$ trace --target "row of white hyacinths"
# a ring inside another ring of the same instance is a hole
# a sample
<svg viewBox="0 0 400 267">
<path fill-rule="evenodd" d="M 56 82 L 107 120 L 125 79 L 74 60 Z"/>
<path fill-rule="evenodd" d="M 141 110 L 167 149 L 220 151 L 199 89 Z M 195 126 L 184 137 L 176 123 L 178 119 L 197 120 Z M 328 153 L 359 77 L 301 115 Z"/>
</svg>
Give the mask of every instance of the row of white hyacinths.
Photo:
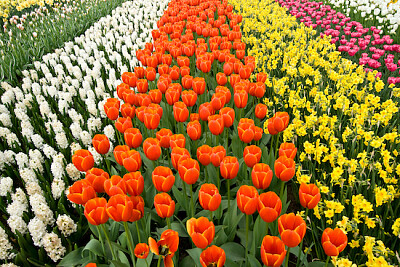
<svg viewBox="0 0 400 267">
<path fill-rule="evenodd" d="M 360 15 L 363 20 L 368 20 L 374 23 L 377 28 L 385 30 L 385 32 L 392 34 L 396 32 L 400 25 L 400 1 L 395 2 L 392 0 L 328 0 L 324 2 L 331 4 L 333 8 L 343 10 L 345 14 L 349 17 L 351 13 Z"/>
<path fill-rule="evenodd" d="M 115 140 L 113 126 L 102 123 L 106 117 L 103 106 L 107 98 L 114 97 L 116 86 L 121 83 L 120 74 L 126 71 L 132 71 L 139 63 L 135 55 L 136 49 L 144 48 L 144 44 L 151 41 L 151 30 L 156 28 L 156 22 L 163 13 L 167 5 L 167 0 L 158 1 L 136 0 L 132 2 L 127 2 L 113 11 L 112 16 L 104 17 L 72 42 L 66 43 L 65 47 L 43 57 L 43 62 L 34 62 L 35 69 L 25 70 L 22 86 L 14 88 L 4 82 L 1 86 L 6 92 L 1 96 L 0 111 L 0 138 L 4 150 L 0 152 L 0 198 L 7 204 L 8 228 L 14 233 L 30 233 L 35 246 L 43 247 L 51 259 L 56 262 L 65 255 L 66 249 L 62 243 L 62 238 L 50 230 L 57 226 L 58 232 L 67 237 L 77 230 L 77 223 L 73 221 L 69 215 L 51 208 L 51 202 L 66 201 L 61 197 L 70 184 L 81 177 L 80 173 L 71 162 L 71 156 L 75 150 L 82 148 L 89 149 L 98 164 L 102 159 L 91 146 L 92 135 L 103 131 L 111 141 Z M 13 260 L 16 251 L 12 246 L 5 230 L 0 227 L 0 260 Z M 72 212 L 72 203 L 67 203 L 69 208 Z M 60 214 L 56 219 L 55 212 Z"/>
</svg>

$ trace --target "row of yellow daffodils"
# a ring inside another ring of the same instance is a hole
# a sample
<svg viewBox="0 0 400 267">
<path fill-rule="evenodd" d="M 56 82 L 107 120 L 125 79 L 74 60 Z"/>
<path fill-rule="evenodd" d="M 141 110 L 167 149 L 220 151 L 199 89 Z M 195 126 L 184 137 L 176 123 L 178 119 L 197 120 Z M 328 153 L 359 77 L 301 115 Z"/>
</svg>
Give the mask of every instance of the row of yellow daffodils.
<svg viewBox="0 0 400 267">
<path fill-rule="evenodd" d="M 53 0 L 0 0 L 0 17 L 5 21 L 13 10 L 20 11 L 31 8 L 32 7 L 43 6 L 46 4 L 51 5 L 49 6 L 53 5 Z"/>
<path fill-rule="evenodd" d="M 320 38 L 312 28 L 305 27 L 273 0 L 256 0 L 251 2 L 244 0 L 230 0 L 237 12 L 243 16 L 242 29 L 244 40 L 249 46 L 248 53 L 256 58 L 257 67 L 255 73 L 264 72 L 269 75 L 266 103 L 270 106 L 271 111 L 287 111 L 291 116 L 291 123 L 284 133 L 284 140 L 299 144 L 299 158 L 300 164 L 297 168 L 297 183 L 317 183 L 323 193 L 323 199 L 309 218 L 312 223 L 312 230 L 319 236 L 324 228 L 338 226 L 348 233 L 349 247 L 343 257 L 333 260 L 338 266 L 365 265 L 370 266 L 383 266 L 397 263 L 395 251 L 399 251 L 400 243 L 400 199 L 400 184 L 398 178 L 400 174 L 400 164 L 397 163 L 400 149 L 398 128 L 399 118 L 399 96 L 400 88 L 388 87 L 372 73 L 366 75 L 362 67 L 342 58 L 328 38 Z M 311 249 L 311 255 L 323 258 L 323 251 L 319 241 L 315 240 L 315 245 Z M 309 241 L 308 248 L 314 242 Z M 264 131 L 268 132 L 267 124 Z"/>
</svg>

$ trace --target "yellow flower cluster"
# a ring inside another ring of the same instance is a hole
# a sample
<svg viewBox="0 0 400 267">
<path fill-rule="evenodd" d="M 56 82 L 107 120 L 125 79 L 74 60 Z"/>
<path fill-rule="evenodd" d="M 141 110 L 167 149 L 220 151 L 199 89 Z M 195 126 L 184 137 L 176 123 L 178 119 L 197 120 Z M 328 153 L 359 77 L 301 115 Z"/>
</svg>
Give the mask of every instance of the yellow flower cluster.
<svg viewBox="0 0 400 267">
<path fill-rule="evenodd" d="M 30 8 L 34 6 L 44 6 L 45 4 L 49 5 L 53 5 L 53 0 L 0 0 L 0 17 L 4 18 L 2 20 L 7 19 L 7 18 L 14 9 L 18 11 L 21 11 L 25 9 Z"/>
<path fill-rule="evenodd" d="M 263 100 L 269 106 L 270 116 L 279 111 L 287 111 L 292 119 L 283 134 L 283 141 L 293 142 L 297 145 L 300 167 L 296 173 L 297 183 L 308 182 L 317 184 L 321 191 L 323 201 L 314 209 L 314 215 L 323 222 L 317 225 L 322 228 L 328 225 L 337 225 L 352 235 L 351 247 L 352 263 L 342 259 L 342 266 L 350 266 L 354 264 L 371 264 L 360 261 L 362 252 L 364 236 L 374 237 L 374 244 L 390 244 L 396 237 L 384 231 L 394 225 L 394 214 L 391 204 L 399 205 L 400 185 L 397 178 L 400 174 L 400 165 L 398 161 L 400 142 L 397 124 L 400 120 L 399 103 L 400 89 L 386 85 L 376 76 L 376 72 L 365 73 L 362 67 L 342 57 L 328 37 L 321 38 L 313 29 L 297 22 L 295 17 L 287 14 L 287 10 L 273 0 L 258 0 L 249 2 L 245 0 L 230 0 L 235 10 L 243 16 L 242 29 L 244 42 L 248 43 L 248 54 L 256 59 L 256 72 L 265 72 L 268 77 L 266 82 L 267 92 L 273 92 Z M 378 263 L 391 262 L 386 253 L 367 258 Z M 267 134 L 267 123 L 263 127 Z"/>
</svg>

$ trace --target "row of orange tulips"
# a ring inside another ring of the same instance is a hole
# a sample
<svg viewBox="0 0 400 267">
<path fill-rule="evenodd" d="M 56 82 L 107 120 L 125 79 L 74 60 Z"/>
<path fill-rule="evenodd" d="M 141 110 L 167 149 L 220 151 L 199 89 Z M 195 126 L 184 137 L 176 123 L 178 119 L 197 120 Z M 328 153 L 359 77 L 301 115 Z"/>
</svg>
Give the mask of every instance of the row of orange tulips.
<svg viewBox="0 0 400 267">
<path fill-rule="evenodd" d="M 107 171 L 94 167 L 94 158 L 88 150 L 77 150 L 73 156 L 72 160 L 77 169 L 86 173 L 85 179 L 75 182 L 70 188 L 68 197 L 73 203 L 84 205 L 84 213 L 90 224 L 103 226 L 110 219 L 124 224 L 133 265 L 137 264 L 134 256 L 146 259 L 150 250 L 158 257 L 158 265 L 164 259 L 164 266 L 173 266 L 173 258 L 179 246 L 179 233 L 171 229 L 170 219 L 175 215 L 179 220 L 186 221 L 186 230 L 195 246 L 204 250 L 199 258 L 202 266 L 224 266 L 226 255 L 222 248 L 212 244 L 216 232 L 213 212 L 222 211 L 221 180 L 217 177 L 207 177 L 207 166 L 211 163 L 226 182 L 228 228 L 236 230 L 238 225 L 231 225 L 230 219 L 237 214 L 230 204 L 231 179 L 239 187 L 236 194 L 237 206 L 246 217 L 245 246 L 245 261 L 248 262 L 250 217 L 257 211 L 266 225 L 266 231 L 257 234 L 263 235 L 260 252 L 262 262 L 268 266 L 280 266 L 285 258 L 288 265 L 289 248 L 300 246 L 300 252 L 307 227 L 304 218 L 293 213 L 280 215 L 282 210 L 285 184 L 295 176 L 296 146 L 291 143 L 281 143 L 278 150 L 280 133 L 288 126 L 291 117 L 285 112 L 276 112 L 268 121 L 268 135 L 276 137 L 269 141 L 274 168 L 261 161 L 264 149 L 257 145 L 265 135 L 263 129 L 257 126 L 255 119 L 262 120 L 267 116 L 268 108 L 265 104 L 248 105 L 251 100 L 255 103 L 265 94 L 266 74 L 258 73 L 255 82 L 250 82 L 255 65 L 253 57 L 245 57 L 245 44 L 241 41 L 240 24 L 241 17 L 232 13 L 232 7 L 225 1 L 173 0 L 158 23 L 159 29 L 153 31 L 154 44 L 146 44 L 146 49 L 137 51 L 137 57 L 144 66 L 122 75 L 123 83 L 117 87 L 117 96 L 125 102 L 121 105 L 119 99 L 111 98 L 103 105 L 108 118 L 114 122 L 117 130 L 118 144 L 112 151 L 117 165 L 113 166 L 121 175 L 111 175 L 110 159 L 106 158 Z M 168 229 L 163 232 L 158 242 L 148 235 L 148 245 L 140 242 L 140 231 L 137 221 L 143 217 L 146 204 L 142 196 L 146 182 L 142 174 L 150 172 L 153 187 L 161 193 L 153 195 L 155 211 L 160 218 L 165 218 Z M 328 256 L 337 256 L 346 246 L 348 237 L 340 230 L 327 228 L 322 237 L 322 246 Z M 318 187 L 313 184 L 301 184 L 299 194 L 299 201 L 304 208 L 311 209 L 317 205 L 321 197 Z M 93 137 L 93 145 L 98 153 L 104 155 L 109 152 L 110 142 L 106 135 L 99 134 Z M 210 212 L 210 218 L 202 216 L 195 218 L 196 212 L 194 196 L 196 183 L 198 187 L 198 200 L 202 209 Z M 274 174 L 281 182 L 280 196 L 272 191 L 262 192 L 270 187 Z M 135 247 L 127 222 L 136 222 L 139 243 Z M 177 185 L 178 174 L 181 180 L 183 199 L 167 193 Z M 280 237 L 267 235 L 276 219 Z M 251 171 L 248 177 L 238 177 L 240 169 L 245 170 L 242 161 Z M 186 217 L 177 217 L 176 206 L 185 207 Z M 118 258 L 110 243 L 109 245 L 114 261 Z M 254 119 L 242 117 L 243 109 Z M 159 124 L 168 125 L 172 129 L 162 128 Z M 168 124 L 173 114 L 174 124 Z M 190 150 L 196 154 L 197 160 L 193 158 Z M 235 135 L 241 141 L 235 144 Z M 226 137 L 219 141 L 220 134 Z M 211 93 L 211 100 L 207 101 Z"/>
</svg>

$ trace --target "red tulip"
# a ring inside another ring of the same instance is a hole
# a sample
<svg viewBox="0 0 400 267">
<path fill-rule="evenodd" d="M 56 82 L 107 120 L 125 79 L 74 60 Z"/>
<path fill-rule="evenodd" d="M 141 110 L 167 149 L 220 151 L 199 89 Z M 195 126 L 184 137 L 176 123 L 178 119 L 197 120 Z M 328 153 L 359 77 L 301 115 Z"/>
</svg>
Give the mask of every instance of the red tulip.
<svg viewBox="0 0 400 267">
<path fill-rule="evenodd" d="M 258 203 L 258 198 L 259 196 L 256 188 L 252 186 L 242 185 L 237 192 L 237 204 L 242 213 L 245 213 L 246 215 L 250 215 L 254 213 L 257 209 Z"/>
<path fill-rule="evenodd" d="M 222 73 L 220 72 L 216 74 L 216 78 L 218 85 L 222 85 L 222 86 L 226 84 L 227 82 L 227 77 L 225 73 Z"/>
<path fill-rule="evenodd" d="M 235 106 L 238 108 L 242 108 L 246 107 L 248 99 L 248 93 L 244 90 L 236 90 L 234 94 L 234 98 Z"/>
<path fill-rule="evenodd" d="M 170 135 L 171 137 L 173 133 L 172 132 L 170 129 L 162 128 L 156 134 L 156 136 L 160 143 L 160 146 L 164 148 L 169 148 L 170 146 Z"/>
<path fill-rule="evenodd" d="M 136 87 L 137 76 L 133 73 L 129 72 L 124 72 L 121 77 L 123 82 L 126 84 L 127 84 L 131 87 Z"/>
<path fill-rule="evenodd" d="M 174 105 L 175 102 L 179 101 L 180 93 L 176 88 L 170 87 L 170 88 L 166 90 L 165 96 L 168 104 L 170 105 Z"/>
<path fill-rule="evenodd" d="M 270 134 L 274 135 L 285 130 L 287 127 L 289 123 L 289 116 L 287 112 L 277 112 L 273 117 L 268 120 L 268 130 Z"/>
<path fill-rule="evenodd" d="M 167 167 L 162 166 L 158 166 L 153 170 L 152 175 L 152 180 L 156 190 L 164 192 L 168 192 L 172 187 L 175 181 L 175 177 L 173 174 L 171 169 Z"/>
<path fill-rule="evenodd" d="M 279 152 L 279 156 L 283 156 L 285 155 L 286 157 L 294 159 L 296 155 L 297 151 L 297 149 L 293 143 L 283 143 L 280 145 Z"/>
<path fill-rule="evenodd" d="M 282 240 L 286 246 L 291 247 L 295 247 L 299 245 L 304 236 L 306 232 L 306 224 L 301 216 L 298 216 L 293 213 L 285 214 L 281 215 L 278 219 L 278 229 Z"/>
<path fill-rule="evenodd" d="M 154 90 L 150 90 L 148 94 L 151 99 L 151 102 L 157 104 L 159 104 L 161 102 L 162 98 L 162 92 L 158 89 L 152 89 Z"/>
<path fill-rule="evenodd" d="M 264 104 L 260 103 L 256 105 L 255 112 L 255 116 L 259 119 L 264 119 L 267 113 L 268 109 L 268 107 Z"/>
<path fill-rule="evenodd" d="M 220 164 L 220 172 L 222 177 L 226 179 L 232 179 L 236 177 L 239 170 L 239 163 L 236 157 L 229 156 L 225 156 L 227 157 L 224 157 Z"/>
<path fill-rule="evenodd" d="M 201 126 L 199 122 L 199 121 L 195 120 L 197 121 L 190 121 L 187 125 L 187 133 L 191 140 L 198 140 L 201 136 Z"/>
<path fill-rule="evenodd" d="M 137 151 L 133 149 L 126 152 L 122 153 L 121 158 L 122 156 L 122 161 L 123 165 L 127 171 L 131 172 L 135 172 L 139 170 L 141 166 L 142 162 L 141 160 L 140 153 Z"/>
<path fill-rule="evenodd" d="M 134 118 L 135 116 L 135 108 L 136 110 L 135 106 L 132 106 L 132 105 L 128 103 L 124 103 L 121 107 L 121 113 L 124 118 L 131 117 L 129 118 Z"/>
<path fill-rule="evenodd" d="M 175 209 L 175 201 L 172 200 L 171 196 L 166 193 L 160 193 L 154 196 L 154 205 L 157 213 L 159 217 L 164 218 L 168 218 L 172 216 L 173 216 Z"/>
<path fill-rule="evenodd" d="M 143 177 L 139 171 L 136 172 L 132 172 L 128 173 L 123 176 L 123 181 L 125 182 L 126 188 L 126 192 L 131 196 L 137 196 L 142 194 L 144 187 L 144 181 Z"/>
<path fill-rule="evenodd" d="M 157 242 L 151 237 L 149 237 L 149 241 L 148 239 L 150 250 L 156 255 L 158 255 L 163 257 L 165 262 L 164 261 L 164 266 L 167 267 L 173 266 L 172 258 L 175 252 L 177 251 L 179 243 L 179 236 L 177 232 L 173 230 L 167 229 L 162 233 L 159 241 Z"/>
<path fill-rule="evenodd" d="M 194 78 L 192 83 L 192 87 L 194 91 L 198 95 L 200 95 L 204 93 L 206 88 L 206 84 L 204 78 L 199 77 L 195 77 L 197 78 Z"/>
<path fill-rule="evenodd" d="M 94 158 L 90 151 L 82 149 L 75 151 L 74 155 L 72 157 L 72 162 L 77 169 L 82 172 L 85 172 L 93 168 L 94 164 Z"/>
<path fill-rule="evenodd" d="M 106 193 L 110 196 L 116 195 L 119 194 L 126 194 L 127 190 L 125 181 L 119 176 L 118 175 L 114 175 L 109 179 L 107 179 L 104 183 L 104 188 Z"/>
<path fill-rule="evenodd" d="M 157 128 L 160 122 L 161 117 L 157 110 L 156 109 L 151 107 L 147 107 L 144 111 L 144 123 L 147 129 L 152 130 L 153 130 Z"/>
<path fill-rule="evenodd" d="M 104 109 L 107 116 L 110 120 L 115 120 L 118 118 L 119 114 L 120 102 L 118 99 L 114 98 L 109 98 L 105 104 L 104 105 Z"/>
<path fill-rule="evenodd" d="M 189 115 L 189 111 L 184 103 L 180 101 L 174 103 L 173 108 L 174 117 L 177 122 L 184 122 L 188 119 Z"/>
<path fill-rule="evenodd" d="M 205 102 L 199 106 L 199 113 L 200 119 L 204 121 L 208 121 L 208 117 L 215 114 L 215 112 L 212 106 L 209 102 Z"/>
<path fill-rule="evenodd" d="M 142 135 L 139 129 L 135 128 L 128 128 L 124 133 L 124 139 L 126 144 L 131 148 L 136 148 L 140 146 L 143 140 Z"/>
<path fill-rule="evenodd" d="M 211 266 L 220 267 L 224 266 L 226 258 L 226 257 L 225 253 L 223 249 L 214 245 L 209 247 L 202 252 L 200 256 L 200 262 L 202 266 L 202 267 L 206 267 Z"/>
<path fill-rule="evenodd" d="M 212 115 L 208 117 L 208 125 L 210 132 L 214 135 L 219 135 L 223 133 L 224 127 L 224 121 L 221 115 Z"/>
<path fill-rule="evenodd" d="M 121 117 L 119 117 L 115 123 L 115 126 L 119 132 L 123 133 L 128 129 L 133 127 L 132 121 L 130 117 L 125 118 Z"/>
<path fill-rule="evenodd" d="M 319 188 L 314 184 L 306 184 L 302 183 L 300 186 L 299 191 L 299 195 L 300 203 L 304 208 L 313 209 L 317 206 L 319 201 L 320 201 L 321 197 Z"/>
<path fill-rule="evenodd" d="M 254 139 L 255 129 L 254 121 L 250 119 L 243 118 L 241 119 L 240 119 L 238 127 L 238 133 L 240 140 L 246 143 L 249 143 Z"/>
<path fill-rule="evenodd" d="M 261 257 L 264 264 L 264 265 L 268 266 L 277 267 L 281 266 L 285 258 L 287 252 L 285 248 L 285 245 L 279 237 L 274 236 L 266 235 L 263 239 L 261 247 Z"/>
<path fill-rule="evenodd" d="M 295 164 L 294 160 L 285 156 L 280 156 L 275 162 L 274 166 L 275 174 L 279 179 L 285 182 L 288 181 L 293 178 L 293 177 L 295 173 Z"/>
<path fill-rule="evenodd" d="M 199 192 L 199 201 L 202 208 L 206 210 L 213 211 L 217 210 L 221 203 L 221 196 L 217 188 L 214 184 L 203 184 L 200 189 Z"/>
<path fill-rule="evenodd" d="M 117 194 L 117 195 L 112 196 L 109 200 L 106 206 L 106 210 L 109 217 L 113 220 L 119 222 L 119 221 L 123 221 L 127 222 L 132 217 L 133 209 L 133 204 L 130 198 L 126 195 L 121 194 Z"/>
<path fill-rule="evenodd" d="M 219 110 L 225 105 L 226 101 L 226 97 L 225 93 L 219 92 L 213 95 L 211 99 L 211 104 L 214 110 Z"/>
<path fill-rule="evenodd" d="M 199 164 L 196 160 L 189 158 L 185 158 L 187 159 L 183 159 L 179 160 L 178 165 L 178 171 L 181 178 L 184 182 L 190 185 L 195 183 L 198 179 L 200 174 L 200 169 Z"/>
<path fill-rule="evenodd" d="M 173 148 L 172 147 L 171 155 L 171 159 L 173 167 L 177 170 L 178 170 L 178 164 L 181 159 L 183 159 L 190 158 L 190 154 L 188 150 L 185 148 L 177 147 L 177 146 Z"/>
<path fill-rule="evenodd" d="M 204 166 L 206 166 L 210 164 L 211 163 L 211 159 L 212 149 L 210 146 L 206 145 L 203 145 L 197 148 L 197 158 L 200 163 Z"/>
<path fill-rule="evenodd" d="M 268 191 L 270 192 L 263 193 L 259 195 L 259 200 L 257 208 L 261 218 L 266 222 L 269 223 L 274 221 L 277 219 L 281 212 L 282 207 L 282 203 L 278 195 L 272 191 Z"/>
<path fill-rule="evenodd" d="M 263 163 L 258 163 L 253 166 L 253 168 L 252 173 L 251 173 L 253 185 L 258 189 L 262 189 L 264 190 L 269 187 L 270 183 L 271 183 L 273 174 L 272 171 L 268 165 Z"/>
<path fill-rule="evenodd" d="M 190 219 L 186 222 L 187 228 L 188 233 L 192 239 L 192 240 L 196 247 L 203 249 L 210 245 L 214 238 L 215 234 L 215 227 L 213 222 L 208 220 L 206 217 L 201 217 L 197 219 L 193 218 Z"/>
<path fill-rule="evenodd" d="M 344 250 L 347 245 L 348 240 L 347 236 L 344 232 L 344 231 L 339 228 L 332 229 L 330 228 L 326 228 L 323 233 L 322 236 L 322 245 L 325 252 L 327 256 L 338 256 L 340 252 Z"/>
<path fill-rule="evenodd" d="M 101 193 L 105 192 L 104 189 L 104 181 L 107 179 L 109 179 L 109 174 L 103 170 L 98 168 L 92 168 L 86 172 L 85 180 L 89 181 L 97 193 Z"/>
<path fill-rule="evenodd" d="M 212 164 L 216 167 L 219 167 L 221 163 L 221 161 L 225 158 L 226 154 L 226 151 L 224 147 L 222 146 L 217 146 L 212 148 L 211 159 Z"/>
<path fill-rule="evenodd" d="M 227 128 L 232 126 L 235 118 L 235 114 L 234 109 L 233 109 L 229 107 L 225 107 L 221 109 L 219 114 L 221 115 L 224 121 L 224 127 L 228 127 Z"/>
<path fill-rule="evenodd" d="M 123 161 L 122 154 L 128 151 L 129 151 L 129 147 L 126 145 L 119 145 L 115 147 L 113 152 L 115 160 L 116 160 L 119 165 L 123 165 Z"/>
<path fill-rule="evenodd" d="M 149 246 L 145 243 L 139 243 L 135 246 L 134 253 L 137 258 L 143 259 L 146 259 L 149 253 Z"/>
<path fill-rule="evenodd" d="M 106 199 L 102 197 L 100 198 L 96 197 L 91 199 L 86 202 L 84 210 L 84 214 L 90 224 L 94 225 L 98 225 L 106 223 L 108 221 L 109 217 L 106 211 L 107 200 Z"/>
<path fill-rule="evenodd" d="M 96 193 L 95 190 L 88 180 L 77 180 L 69 189 L 69 193 L 67 196 L 70 201 L 76 204 L 80 204 L 83 205 L 87 203 L 87 201 L 96 197 Z"/>
<path fill-rule="evenodd" d="M 246 146 L 243 153 L 243 156 L 245 164 L 250 168 L 253 168 L 254 165 L 260 161 L 262 152 L 260 148 L 258 146 L 252 145 L 250 146 Z"/>
<path fill-rule="evenodd" d="M 161 155 L 161 148 L 158 139 L 154 138 L 147 138 L 143 143 L 143 150 L 147 158 L 154 161 L 155 160 L 157 160 Z"/>
</svg>

